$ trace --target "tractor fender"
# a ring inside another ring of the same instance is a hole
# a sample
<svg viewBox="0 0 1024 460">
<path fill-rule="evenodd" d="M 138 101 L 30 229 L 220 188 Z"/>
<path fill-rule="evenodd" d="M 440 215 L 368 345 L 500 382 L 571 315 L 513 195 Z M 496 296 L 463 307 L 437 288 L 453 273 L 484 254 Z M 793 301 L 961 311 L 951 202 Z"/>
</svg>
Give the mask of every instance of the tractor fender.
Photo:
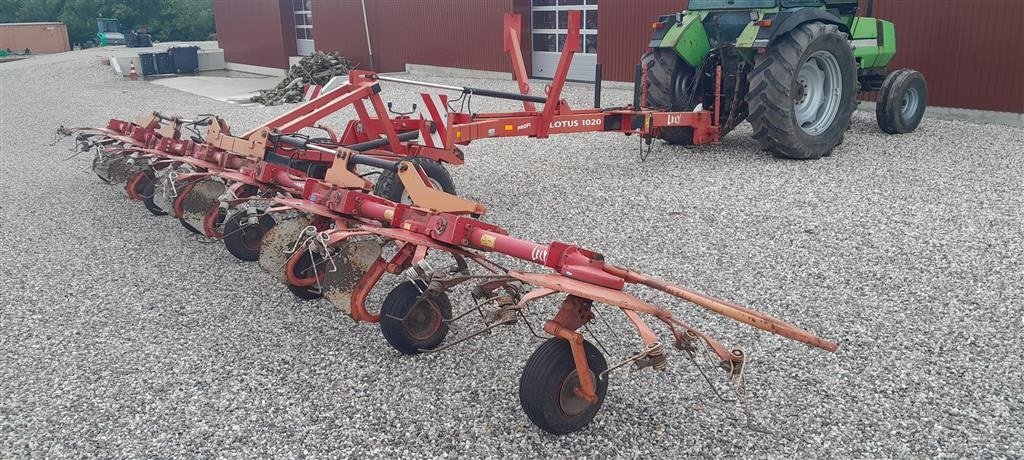
<svg viewBox="0 0 1024 460">
<path fill-rule="evenodd" d="M 704 57 L 710 52 L 711 46 L 702 22 L 704 15 L 694 12 L 687 12 L 683 14 L 662 16 L 658 21 L 667 25 L 664 29 L 656 31 L 648 45 L 651 49 L 666 48 L 673 48 L 680 57 L 691 67 L 699 66 Z"/>
<path fill-rule="evenodd" d="M 818 22 L 837 25 L 841 32 L 849 33 L 849 27 L 837 16 L 825 10 L 814 8 L 802 8 L 797 10 L 784 11 L 770 18 L 772 22 L 771 26 L 761 28 L 752 44 L 751 48 L 766 48 L 778 38 L 790 32 L 802 24 L 810 22 Z"/>
</svg>

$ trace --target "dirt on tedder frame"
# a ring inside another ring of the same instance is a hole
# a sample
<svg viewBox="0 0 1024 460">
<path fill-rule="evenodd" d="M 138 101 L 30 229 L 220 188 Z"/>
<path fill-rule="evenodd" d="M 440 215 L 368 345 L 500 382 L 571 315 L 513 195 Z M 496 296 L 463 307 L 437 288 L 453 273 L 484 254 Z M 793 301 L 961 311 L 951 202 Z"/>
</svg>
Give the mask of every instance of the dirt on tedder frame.
<svg viewBox="0 0 1024 460">
<path fill-rule="evenodd" d="M 241 259 L 256 261 L 301 298 L 326 298 L 354 320 L 377 323 L 387 342 L 403 354 L 438 352 L 497 328 L 522 322 L 536 335 L 523 313 L 532 301 L 556 295 L 563 299 L 558 313 L 542 324 L 548 337 L 529 358 L 521 375 L 519 393 L 523 410 L 538 428 L 561 435 L 587 426 L 603 403 L 611 372 L 626 367 L 666 370 L 669 344 L 689 359 L 709 353 L 733 381 L 741 381 L 746 355 L 724 345 L 676 317 L 670 310 L 625 293 L 626 285 L 645 286 L 745 324 L 829 351 L 836 351 L 837 345 L 771 316 L 609 262 L 597 251 L 562 242 L 538 243 L 515 238 L 505 230 L 481 219 L 487 206 L 457 196 L 443 163 L 462 164 L 462 146 L 481 138 L 516 136 L 543 138 L 552 134 L 611 131 L 654 138 L 663 127 L 691 126 L 703 142 L 717 141 L 717 123 L 708 112 L 665 112 L 634 105 L 615 110 L 573 109 L 559 98 L 573 53 L 579 49 L 578 12 L 570 13 L 571 30 L 555 78 L 543 96 L 530 95 L 519 47 L 519 17 L 506 15 L 505 40 L 521 93 L 436 85 L 397 79 L 362 71 L 352 71 L 347 84 L 237 137 L 223 119 L 209 114 L 189 120 L 155 113 L 134 121 L 111 120 L 105 128 L 61 128 L 61 134 L 76 136 L 80 150 L 97 152 L 93 170 L 106 182 L 124 185 L 129 197 L 143 201 L 153 214 L 170 214 L 191 231 L 222 240 L 230 253 Z M 424 93 L 425 115 L 392 117 L 380 96 L 381 83 L 414 84 L 461 92 L 463 97 L 493 97 L 522 101 L 525 110 L 511 113 L 469 113 L 453 109 L 456 101 Z M 595 318 L 594 309 L 602 304 L 621 312 L 638 333 L 639 351 L 611 364 L 579 330 Z M 368 295 L 385 275 L 404 278 L 376 309 L 367 305 Z M 485 323 L 478 331 L 447 340 L 449 324 L 477 312 Z M 339 134 L 317 122 L 349 105 L 359 114 Z M 448 296 L 454 287 L 471 283 L 471 307 L 457 313 Z M 508 270 L 496 259 L 502 255 L 537 265 L 538 272 Z M 440 267 L 426 260 L 429 252 L 446 256 L 451 265 Z M 382 172 L 375 184 L 357 172 L 357 168 Z M 299 132 L 314 127 L 326 133 L 319 139 Z M 652 319 L 669 338 L 664 340 L 648 322 Z"/>
</svg>

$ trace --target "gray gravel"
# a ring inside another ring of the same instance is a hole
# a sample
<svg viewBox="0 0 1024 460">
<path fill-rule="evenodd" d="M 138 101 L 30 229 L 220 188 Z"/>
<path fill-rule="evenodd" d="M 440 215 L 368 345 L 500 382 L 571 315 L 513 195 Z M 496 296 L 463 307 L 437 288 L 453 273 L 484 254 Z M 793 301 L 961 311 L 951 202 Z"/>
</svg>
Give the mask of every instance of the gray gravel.
<svg viewBox="0 0 1024 460">
<path fill-rule="evenodd" d="M 408 358 L 390 350 L 374 326 L 353 323 L 324 301 L 300 302 L 255 265 L 236 261 L 219 245 L 192 236 L 171 219 L 155 218 L 92 175 L 86 155 L 64 161 L 70 141 L 49 146 L 56 125 L 102 125 L 110 117 L 134 117 L 150 109 L 185 114 L 217 112 L 239 128 L 248 128 L 290 107 L 242 107 L 114 76 L 89 53 L 83 52 L 0 65 L 0 287 L 0 457 L 289 457 L 318 456 L 423 457 L 916 457 L 1024 457 L 1021 357 L 1024 295 L 1024 130 L 927 119 L 913 136 L 883 136 L 867 113 L 858 113 L 845 143 L 829 158 L 812 162 L 778 161 L 758 149 L 745 124 L 718 146 L 686 149 L 658 145 L 647 162 L 638 161 L 636 138 L 600 134 L 543 140 L 482 141 L 467 147 L 467 165 L 452 169 L 461 194 L 489 204 L 488 219 L 527 239 L 570 241 L 602 251 L 611 260 L 767 311 L 841 343 L 839 353 L 830 354 L 712 317 L 682 304 L 673 307 L 680 316 L 752 357 L 748 375 L 752 421 L 769 433 L 750 429 L 741 405 L 718 401 L 692 366 L 675 353 L 666 374 L 643 373 L 615 375 L 605 407 L 589 429 L 557 438 L 535 430 L 518 407 L 517 388 L 521 367 L 537 343 L 519 326 L 444 354 Z M 388 85 L 383 93 L 401 106 L 416 102 L 416 88 Z M 616 360 L 635 350 L 634 341 L 603 334 Z M 581 106 L 591 98 L 587 86 L 569 86 L 568 99 Z M 630 91 L 608 88 L 605 105 L 625 104 Z M 513 109 L 513 104 L 474 99 L 474 110 Z M 511 82 L 460 80 L 466 85 L 513 89 Z"/>
</svg>

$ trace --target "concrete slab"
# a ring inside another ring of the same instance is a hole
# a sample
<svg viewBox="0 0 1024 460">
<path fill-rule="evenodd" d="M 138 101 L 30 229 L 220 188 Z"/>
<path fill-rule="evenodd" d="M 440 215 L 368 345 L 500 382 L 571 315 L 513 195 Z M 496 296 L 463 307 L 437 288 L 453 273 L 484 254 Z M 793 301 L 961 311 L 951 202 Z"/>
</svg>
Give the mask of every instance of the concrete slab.
<svg viewBox="0 0 1024 460">
<path fill-rule="evenodd" d="M 226 69 L 253 74 L 257 74 L 269 76 L 274 76 L 282 79 L 287 73 L 285 69 L 280 69 L 276 68 L 243 64 L 228 62 L 224 65 Z"/>
<path fill-rule="evenodd" d="M 259 90 L 272 88 L 280 82 L 280 78 L 229 71 L 217 71 L 195 76 L 178 76 L 162 78 L 148 79 L 151 83 L 168 87 L 222 101 L 237 103 L 249 103 L 249 98 Z"/>
</svg>

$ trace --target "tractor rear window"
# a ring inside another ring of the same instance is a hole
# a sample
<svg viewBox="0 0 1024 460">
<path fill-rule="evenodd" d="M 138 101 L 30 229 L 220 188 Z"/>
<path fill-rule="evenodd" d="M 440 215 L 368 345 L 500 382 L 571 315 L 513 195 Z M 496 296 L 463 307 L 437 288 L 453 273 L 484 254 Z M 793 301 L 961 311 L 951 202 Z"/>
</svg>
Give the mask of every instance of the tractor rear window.
<svg viewBox="0 0 1024 460">
<path fill-rule="evenodd" d="M 799 7 L 817 7 L 822 5 L 823 1 L 821 0 L 782 0 L 782 6 L 786 8 Z"/>
<path fill-rule="evenodd" d="M 751 8 L 770 8 L 776 6 L 776 0 L 689 0 L 688 10 L 705 10 Z"/>
</svg>

